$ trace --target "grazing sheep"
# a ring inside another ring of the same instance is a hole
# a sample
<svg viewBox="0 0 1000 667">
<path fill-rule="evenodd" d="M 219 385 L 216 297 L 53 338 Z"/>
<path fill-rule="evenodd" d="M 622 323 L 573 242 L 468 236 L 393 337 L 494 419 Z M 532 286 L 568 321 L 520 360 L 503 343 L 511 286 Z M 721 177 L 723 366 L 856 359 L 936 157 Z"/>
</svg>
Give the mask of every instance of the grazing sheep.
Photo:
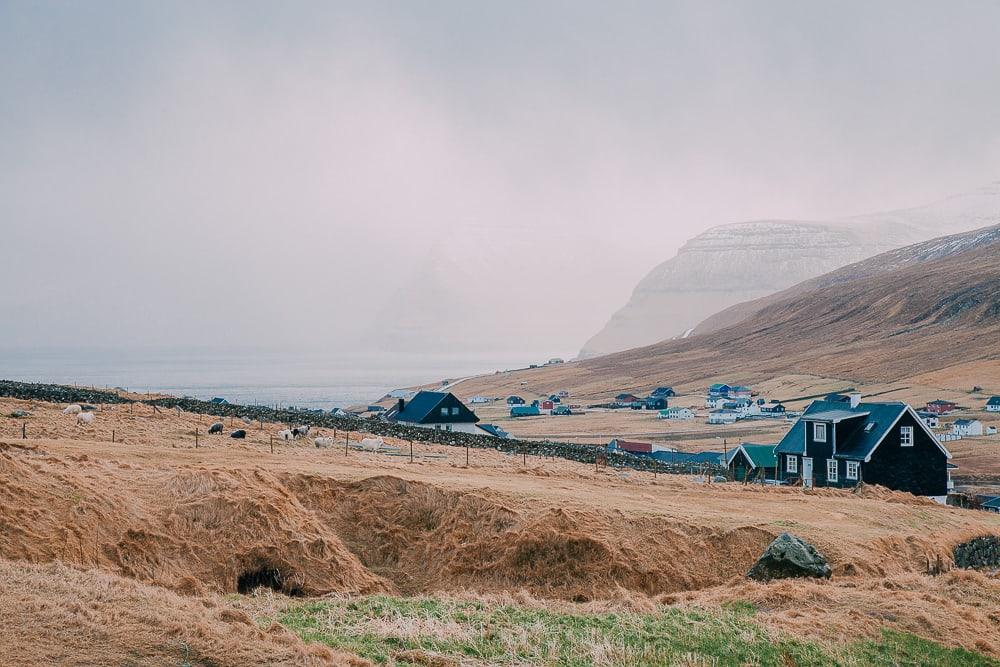
<svg viewBox="0 0 1000 667">
<path fill-rule="evenodd" d="M 230 436 L 231 438 L 240 439 L 245 439 L 246 435 L 246 431 L 242 429 L 239 429 L 232 432 Z"/>
<path fill-rule="evenodd" d="M 210 425 L 208 430 L 208 434 L 222 434 L 224 427 L 224 422 L 215 422 Z"/>
<path fill-rule="evenodd" d="M 291 429 L 292 433 L 295 438 L 308 436 L 310 430 L 310 426 L 306 425 L 301 425 L 303 426 L 298 426 Z"/>
<path fill-rule="evenodd" d="M 83 404 L 80 406 L 82 411 L 97 411 L 98 408 L 96 406 L 89 404 Z"/>
<path fill-rule="evenodd" d="M 95 417 L 94 413 L 90 412 L 82 412 L 77 414 L 77 423 L 80 425 L 88 425 L 93 422 Z"/>
<path fill-rule="evenodd" d="M 66 407 L 62 412 L 67 415 L 74 414 L 80 414 L 82 410 L 81 406 L 77 404 L 73 404 Z"/>
<path fill-rule="evenodd" d="M 385 444 L 382 438 L 364 438 L 360 444 L 361 450 L 368 451 L 378 452 Z"/>
<path fill-rule="evenodd" d="M 333 438 L 325 437 L 317 437 L 314 441 L 316 448 L 328 448 L 333 446 L 334 442 Z"/>
<path fill-rule="evenodd" d="M 286 429 L 278 432 L 278 438 L 285 441 L 289 441 L 293 439 L 293 431 Z"/>
</svg>

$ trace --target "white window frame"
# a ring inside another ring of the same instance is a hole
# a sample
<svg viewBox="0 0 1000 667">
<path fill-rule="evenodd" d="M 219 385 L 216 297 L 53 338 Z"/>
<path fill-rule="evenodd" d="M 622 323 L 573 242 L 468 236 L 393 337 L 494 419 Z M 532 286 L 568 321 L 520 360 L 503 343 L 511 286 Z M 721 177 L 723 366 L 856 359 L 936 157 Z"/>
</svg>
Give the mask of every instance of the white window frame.
<svg viewBox="0 0 1000 667">
<path fill-rule="evenodd" d="M 451 408 L 451 414 L 456 417 L 459 413 L 459 406 L 455 406 Z"/>
<path fill-rule="evenodd" d="M 839 468 L 837 460 L 832 458 L 827 460 L 827 482 L 837 482 L 839 474 Z"/>
<path fill-rule="evenodd" d="M 448 416 L 449 414 L 449 408 L 447 407 L 442 407 L 441 410 L 441 416 Z"/>
<path fill-rule="evenodd" d="M 845 479 L 850 480 L 857 480 L 859 472 L 860 465 L 858 461 L 847 461 L 846 464 Z"/>
<path fill-rule="evenodd" d="M 798 474 L 798 458 L 794 455 L 786 455 L 786 472 Z"/>
<path fill-rule="evenodd" d="M 911 426 L 900 426 L 900 447 L 912 447 L 914 444 L 914 428 Z"/>
<path fill-rule="evenodd" d="M 823 443 L 827 442 L 828 429 L 826 423 L 822 422 L 813 422 L 813 438 L 814 442 L 819 442 Z M 822 433 L 822 437 L 818 437 L 820 433 Z"/>
</svg>

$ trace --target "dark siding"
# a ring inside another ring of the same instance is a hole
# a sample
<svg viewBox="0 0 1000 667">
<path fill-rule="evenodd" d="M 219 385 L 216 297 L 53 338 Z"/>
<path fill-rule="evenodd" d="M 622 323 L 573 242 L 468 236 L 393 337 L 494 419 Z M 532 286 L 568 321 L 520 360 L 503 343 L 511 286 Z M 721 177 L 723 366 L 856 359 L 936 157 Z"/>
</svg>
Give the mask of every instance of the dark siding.
<svg viewBox="0 0 1000 667">
<path fill-rule="evenodd" d="M 743 481 L 747 475 L 752 473 L 753 469 L 751 463 L 746 457 L 741 450 L 737 450 L 729 466 L 730 471 L 736 481 Z"/>
<path fill-rule="evenodd" d="M 871 462 L 861 464 L 860 476 L 865 483 L 883 485 L 889 488 L 919 495 L 947 495 L 947 458 L 929 435 L 923 429 L 908 411 L 893 428 L 872 455 Z M 910 447 L 900 447 L 900 426 L 912 426 L 914 430 L 914 445 Z"/>
</svg>

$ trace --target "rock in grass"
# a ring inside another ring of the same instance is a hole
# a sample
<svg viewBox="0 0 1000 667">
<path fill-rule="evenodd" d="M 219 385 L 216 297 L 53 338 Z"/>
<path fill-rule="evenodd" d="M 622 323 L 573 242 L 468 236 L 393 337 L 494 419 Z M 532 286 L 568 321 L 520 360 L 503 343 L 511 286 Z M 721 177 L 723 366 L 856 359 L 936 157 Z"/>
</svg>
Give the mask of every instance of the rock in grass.
<svg viewBox="0 0 1000 667">
<path fill-rule="evenodd" d="M 770 544 L 747 574 L 749 578 L 759 581 L 767 581 L 775 579 L 807 577 L 822 578 L 830 578 L 832 571 L 826 559 L 809 543 L 788 533 L 782 533 Z"/>
</svg>

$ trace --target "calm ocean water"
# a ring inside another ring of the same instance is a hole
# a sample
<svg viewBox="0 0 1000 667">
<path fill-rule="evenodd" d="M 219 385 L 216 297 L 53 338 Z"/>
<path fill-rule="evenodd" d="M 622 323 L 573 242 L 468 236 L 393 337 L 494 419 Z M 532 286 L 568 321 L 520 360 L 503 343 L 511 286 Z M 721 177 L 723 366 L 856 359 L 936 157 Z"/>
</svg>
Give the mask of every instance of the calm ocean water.
<svg viewBox="0 0 1000 667">
<path fill-rule="evenodd" d="M 423 356 L 392 359 L 381 356 L 336 356 L 267 351 L 243 352 L 200 350 L 20 350 L 0 349 L 0 379 L 129 388 L 133 391 L 150 391 L 207 399 L 220 395 L 231 402 L 293 405 L 298 407 L 329 409 L 373 401 L 395 388 L 455 378 L 525 365 L 514 360 L 475 358 L 456 356 Z"/>
</svg>

